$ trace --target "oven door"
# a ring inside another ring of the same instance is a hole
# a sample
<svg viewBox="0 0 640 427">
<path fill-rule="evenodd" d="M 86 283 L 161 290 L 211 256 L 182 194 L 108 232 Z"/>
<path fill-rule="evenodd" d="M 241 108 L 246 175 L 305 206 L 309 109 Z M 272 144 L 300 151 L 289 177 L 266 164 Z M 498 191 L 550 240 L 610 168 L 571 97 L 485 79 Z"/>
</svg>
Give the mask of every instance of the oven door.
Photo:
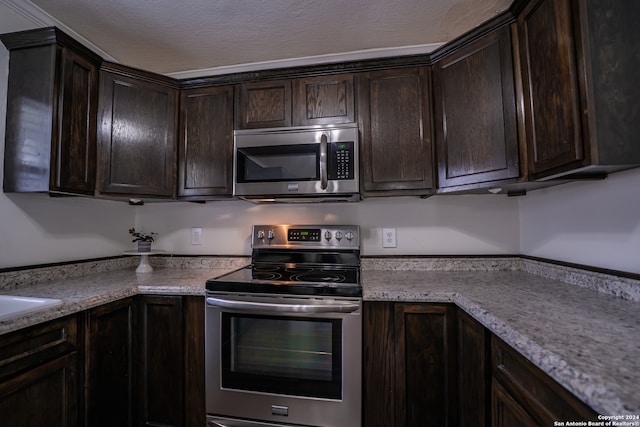
<svg viewBox="0 0 640 427">
<path fill-rule="evenodd" d="M 206 325 L 206 396 L 209 419 L 222 416 L 246 420 L 322 426 L 360 426 L 361 388 L 361 300 L 357 298 L 333 298 L 327 299 L 256 295 L 209 294 L 207 298 Z"/>
</svg>

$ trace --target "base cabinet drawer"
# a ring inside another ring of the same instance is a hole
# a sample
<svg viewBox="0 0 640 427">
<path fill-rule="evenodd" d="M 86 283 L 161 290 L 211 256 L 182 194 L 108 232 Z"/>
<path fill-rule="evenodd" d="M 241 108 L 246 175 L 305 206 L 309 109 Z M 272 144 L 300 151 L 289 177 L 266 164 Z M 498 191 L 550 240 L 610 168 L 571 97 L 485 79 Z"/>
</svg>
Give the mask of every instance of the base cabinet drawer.
<svg viewBox="0 0 640 427">
<path fill-rule="evenodd" d="M 492 406 L 494 411 L 492 424 L 494 427 L 511 426 L 509 419 L 514 414 L 534 421 L 534 425 L 552 425 L 555 420 L 572 420 L 597 421 L 597 414 L 590 408 L 508 345 L 494 335 L 491 339 L 492 377 Z M 519 413 L 524 412 L 525 416 Z"/>
<path fill-rule="evenodd" d="M 77 426 L 79 421 L 79 364 L 78 351 L 79 345 L 78 324 L 76 316 L 70 316 L 0 336 L 0 425 L 15 427 L 50 426 Z"/>
</svg>

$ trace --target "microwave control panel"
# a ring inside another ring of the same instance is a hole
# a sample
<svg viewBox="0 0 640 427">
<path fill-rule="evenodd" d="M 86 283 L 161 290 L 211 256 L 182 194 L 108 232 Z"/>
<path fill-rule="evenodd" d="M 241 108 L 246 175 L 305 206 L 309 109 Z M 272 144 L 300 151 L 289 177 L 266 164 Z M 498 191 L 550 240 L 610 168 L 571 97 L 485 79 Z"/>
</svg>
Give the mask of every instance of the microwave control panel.
<svg viewBox="0 0 640 427">
<path fill-rule="evenodd" d="M 331 142 L 329 145 L 329 155 L 328 180 L 350 180 L 354 179 L 354 141 L 347 141 L 345 142 Z"/>
</svg>

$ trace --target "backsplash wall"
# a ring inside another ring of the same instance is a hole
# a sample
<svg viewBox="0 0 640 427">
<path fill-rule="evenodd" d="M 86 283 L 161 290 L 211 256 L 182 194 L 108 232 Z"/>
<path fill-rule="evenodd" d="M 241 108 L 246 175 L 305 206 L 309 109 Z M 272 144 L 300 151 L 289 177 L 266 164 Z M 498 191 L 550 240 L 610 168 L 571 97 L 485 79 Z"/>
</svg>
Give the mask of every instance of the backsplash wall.
<svg viewBox="0 0 640 427">
<path fill-rule="evenodd" d="M 157 247 L 178 254 L 203 254 L 250 255 L 251 225 L 256 224 L 358 224 L 362 231 L 362 255 L 393 255 L 514 254 L 519 252 L 519 238 L 518 205 L 515 199 L 504 196 L 469 196 L 436 196 L 428 199 L 410 198 L 393 198 L 369 199 L 356 203 L 256 205 L 245 201 L 226 201 L 212 202 L 202 205 L 187 203 L 155 203 L 136 208 L 136 227 L 146 231 L 158 232 Z M 382 248 L 382 227 L 397 228 L 397 248 Z M 202 227 L 202 245 L 191 245 L 191 227 Z"/>
</svg>

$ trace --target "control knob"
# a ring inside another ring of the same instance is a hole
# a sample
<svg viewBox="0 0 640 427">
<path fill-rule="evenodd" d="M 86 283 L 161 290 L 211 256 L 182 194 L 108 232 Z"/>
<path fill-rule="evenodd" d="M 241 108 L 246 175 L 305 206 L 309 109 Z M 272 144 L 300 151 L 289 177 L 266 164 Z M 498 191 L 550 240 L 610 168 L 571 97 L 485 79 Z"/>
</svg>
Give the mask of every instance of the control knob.
<svg viewBox="0 0 640 427">
<path fill-rule="evenodd" d="M 257 233 L 257 238 L 260 239 L 264 239 L 265 235 L 264 231 L 263 230 L 259 230 Z"/>
<path fill-rule="evenodd" d="M 270 240 L 272 240 L 274 238 L 274 234 L 273 230 L 269 230 L 267 234 L 267 238 Z"/>
<path fill-rule="evenodd" d="M 332 233 L 330 231 L 326 231 L 324 235 L 324 236 L 327 241 L 331 240 L 332 236 Z"/>
<path fill-rule="evenodd" d="M 342 232 L 338 231 L 335 233 L 335 237 L 339 242 L 343 237 L 343 236 Z"/>
<path fill-rule="evenodd" d="M 352 231 L 348 231 L 345 235 L 346 239 L 350 241 L 354 238 L 354 235 Z"/>
</svg>

